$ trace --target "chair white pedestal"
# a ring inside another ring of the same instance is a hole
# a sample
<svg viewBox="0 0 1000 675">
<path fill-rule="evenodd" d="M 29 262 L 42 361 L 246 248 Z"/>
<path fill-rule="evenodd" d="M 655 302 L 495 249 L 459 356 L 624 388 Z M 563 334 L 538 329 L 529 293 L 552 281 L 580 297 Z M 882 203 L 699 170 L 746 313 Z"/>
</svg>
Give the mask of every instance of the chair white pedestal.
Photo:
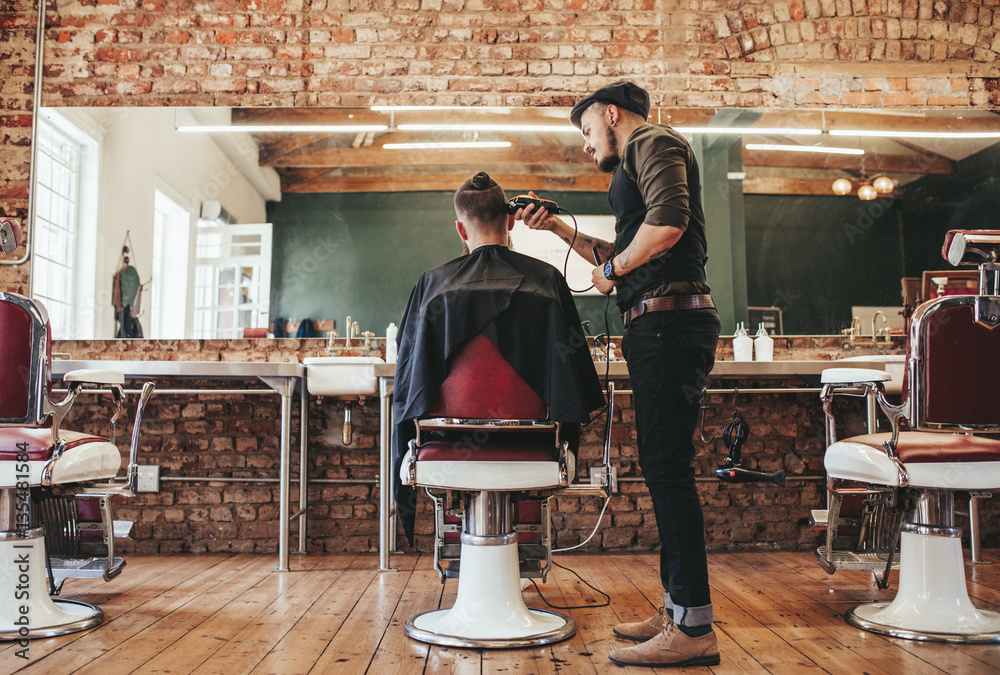
<svg viewBox="0 0 1000 675">
<path fill-rule="evenodd" d="M 461 555 L 461 571 L 456 601 L 452 608 L 425 612 L 407 620 L 404 629 L 409 636 L 420 641 L 447 646 L 483 648 L 508 648 L 541 645 L 566 639 L 576 632 L 576 624 L 571 618 L 555 612 L 528 608 L 522 599 L 517 556 L 517 534 L 500 537 L 478 537 L 464 534 Z M 485 544 L 489 539 L 504 543 Z"/>
<path fill-rule="evenodd" d="M 10 532 L 0 533 L 0 590 L 4 599 L 0 604 L 0 640 L 11 641 L 50 637 L 85 630 L 98 625 L 103 621 L 104 614 L 101 608 L 82 602 L 48 596 L 45 546 L 42 528 L 27 531 L 25 538 Z"/>
<path fill-rule="evenodd" d="M 845 617 L 850 624 L 867 631 L 899 638 L 958 643 L 1000 643 L 1000 612 L 974 608 L 967 591 L 960 537 L 937 534 L 920 534 L 904 531 L 901 535 L 899 587 L 896 597 L 892 601 L 860 605 L 849 610 Z"/>
</svg>

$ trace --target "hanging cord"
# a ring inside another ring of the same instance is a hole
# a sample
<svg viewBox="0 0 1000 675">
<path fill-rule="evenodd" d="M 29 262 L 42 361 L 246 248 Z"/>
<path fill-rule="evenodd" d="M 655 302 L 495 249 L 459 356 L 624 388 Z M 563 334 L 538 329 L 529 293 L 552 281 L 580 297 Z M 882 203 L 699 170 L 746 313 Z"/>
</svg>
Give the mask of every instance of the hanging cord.
<svg viewBox="0 0 1000 675">
<path fill-rule="evenodd" d="M 599 604 L 589 604 L 573 606 L 559 606 L 551 604 L 544 596 L 534 579 L 529 579 L 539 596 L 546 605 L 554 609 L 561 609 L 565 610 L 595 608 L 609 606 L 610 602 L 610 596 L 585 580 L 576 572 L 569 568 L 552 561 L 552 564 L 571 573 L 579 579 L 582 583 L 605 598 L 604 602 Z"/>
<path fill-rule="evenodd" d="M 551 553 L 559 553 L 576 549 L 581 547 L 590 541 L 596 533 L 601 523 L 604 514 L 610 501 L 610 497 L 606 497 L 596 525 L 590 535 L 583 541 L 576 545 L 570 547 L 558 549 L 553 549 Z"/>
<path fill-rule="evenodd" d="M 730 462 L 739 463 L 741 460 L 741 451 L 742 447 L 750 435 L 750 430 L 749 426 L 738 407 L 738 390 L 735 394 L 733 414 L 732 418 L 723 428 L 722 436 L 724 444 L 728 449 L 729 453 L 727 458 Z"/>
</svg>

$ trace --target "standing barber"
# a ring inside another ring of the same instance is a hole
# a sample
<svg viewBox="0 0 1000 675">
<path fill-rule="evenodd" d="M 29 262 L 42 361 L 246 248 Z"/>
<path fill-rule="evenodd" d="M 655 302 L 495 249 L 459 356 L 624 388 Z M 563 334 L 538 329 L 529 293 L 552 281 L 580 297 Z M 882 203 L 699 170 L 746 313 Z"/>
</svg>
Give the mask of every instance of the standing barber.
<svg viewBox="0 0 1000 675">
<path fill-rule="evenodd" d="M 639 461 L 651 499 L 661 542 L 660 569 L 665 606 L 647 620 L 615 626 L 615 635 L 643 642 L 610 653 L 611 660 L 624 665 L 661 666 L 712 665 L 720 663 L 709 588 L 703 517 L 692 464 L 695 452 L 693 441 L 702 383 L 712 368 L 721 325 L 705 278 L 706 236 L 698 166 L 692 149 L 680 133 L 666 126 L 646 123 L 651 101 L 646 91 L 632 82 L 620 82 L 600 88 L 574 105 L 569 119 L 584 134 L 585 148 L 601 171 L 613 173 L 608 198 L 616 219 L 614 243 L 580 234 L 573 243 L 574 229 L 545 210 L 527 206 L 520 215 L 530 228 L 553 231 L 585 259 L 603 264 L 594 270 L 594 284 L 603 295 L 615 290 L 625 329 L 623 348 L 631 380 L 635 408 Z"/>
</svg>

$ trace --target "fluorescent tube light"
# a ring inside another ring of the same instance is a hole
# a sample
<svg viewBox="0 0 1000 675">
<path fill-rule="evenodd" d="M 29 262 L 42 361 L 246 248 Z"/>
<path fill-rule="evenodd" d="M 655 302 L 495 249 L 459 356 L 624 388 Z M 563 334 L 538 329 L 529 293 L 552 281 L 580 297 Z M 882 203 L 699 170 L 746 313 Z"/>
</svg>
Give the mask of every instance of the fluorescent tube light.
<svg viewBox="0 0 1000 675">
<path fill-rule="evenodd" d="M 804 152 L 851 155 L 861 155 L 865 154 L 864 150 L 853 148 L 827 147 L 815 146 L 786 145 L 767 144 L 746 144 L 744 147 L 749 150 L 781 151 L 796 152 Z"/>
<path fill-rule="evenodd" d="M 486 110 L 505 110 L 509 109 L 508 107 L 496 106 L 475 107 L 467 106 L 441 106 L 419 105 L 389 106 L 380 105 L 382 106 L 371 106 L 369 110 L 381 112 L 406 111 L 428 111 L 451 110 L 481 111 Z"/>
<path fill-rule="evenodd" d="M 401 131 L 488 131 L 515 132 L 551 132 L 580 134 L 579 130 L 570 124 L 550 125 L 526 124 L 522 125 L 514 124 L 399 124 L 396 128 Z"/>
<path fill-rule="evenodd" d="M 784 128 L 752 127 L 692 127 L 674 126 L 673 128 L 681 133 L 702 134 L 737 135 L 819 135 L 823 132 L 818 129 L 806 129 Z"/>
<path fill-rule="evenodd" d="M 983 139 L 1000 138 L 1000 132 L 938 132 L 916 131 L 905 131 L 847 130 L 831 130 L 827 133 L 833 136 L 856 136 L 890 138 L 926 138 L 949 139 Z"/>
<path fill-rule="evenodd" d="M 453 149 L 476 148 L 506 148 L 511 146 L 511 142 L 502 142 L 471 141 L 467 142 L 424 142 L 402 143 L 387 143 L 382 146 L 385 149 Z"/>
<path fill-rule="evenodd" d="M 177 127 L 175 131 L 187 133 L 319 133 L 347 133 L 376 132 L 388 130 L 388 126 L 384 125 L 248 125 L 210 126 L 185 126 Z"/>
</svg>

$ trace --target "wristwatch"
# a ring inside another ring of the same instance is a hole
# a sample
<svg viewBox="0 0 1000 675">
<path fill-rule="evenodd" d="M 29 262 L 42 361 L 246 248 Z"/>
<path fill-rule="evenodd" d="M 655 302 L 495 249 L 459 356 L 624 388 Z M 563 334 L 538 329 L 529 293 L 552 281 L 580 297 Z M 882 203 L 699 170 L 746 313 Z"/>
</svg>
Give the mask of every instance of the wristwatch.
<svg viewBox="0 0 1000 675">
<path fill-rule="evenodd" d="M 615 281 L 620 278 L 614 273 L 613 265 L 611 259 L 604 264 L 603 273 L 606 279 L 611 281 Z"/>
</svg>

